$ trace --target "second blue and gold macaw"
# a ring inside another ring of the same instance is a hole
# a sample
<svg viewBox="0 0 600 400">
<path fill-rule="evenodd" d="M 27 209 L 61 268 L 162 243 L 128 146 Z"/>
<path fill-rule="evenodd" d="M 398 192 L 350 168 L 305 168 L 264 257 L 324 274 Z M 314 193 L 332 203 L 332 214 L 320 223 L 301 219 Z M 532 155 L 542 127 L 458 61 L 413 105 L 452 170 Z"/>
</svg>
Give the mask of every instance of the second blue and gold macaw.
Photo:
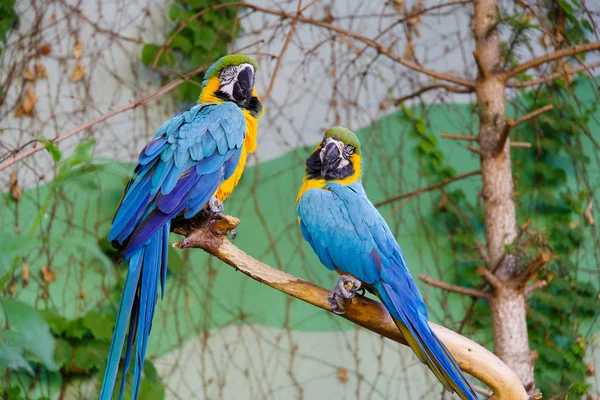
<svg viewBox="0 0 600 400">
<path fill-rule="evenodd" d="M 429 367 L 446 389 L 468 400 L 477 399 L 477 396 L 449 352 L 428 325 L 427 309 L 420 293 L 408 270 L 403 254 L 386 222 L 368 198 L 362 185 L 362 162 L 360 142 L 353 132 L 341 127 L 334 127 L 325 132 L 324 138 L 306 161 L 304 181 L 297 198 L 298 219 L 303 236 L 310 244 L 320 260 L 328 269 L 336 271 L 342 275 L 336 287 L 328 296 L 333 311 L 340 313 L 340 299 L 351 298 L 362 285 L 379 297 L 417 357 Z M 352 290 L 347 290 L 345 283 L 352 283 Z"/>
<path fill-rule="evenodd" d="M 133 399 L 137 398 L 148 338 L 158 295 L 159 281 L 162 295 L 165 291 L 168 239 L 172 219 L 180 215 L 190 218 L 203 210 L 213 216 L 223 211 L 222 203 L 235 188 L 243 172 L 247 154 L 256 151 L 257 120 L 263 115 L 263 109 L 254 87 L 256 64 L 249 56 L 229 55 L 220 59 L 207 70 L 197 105 L 165 122 L 158 130 L 154 138 L 141 152 L 134 174 L 126 189 L 114 219 L 109 238 L 120 251 L 129 265 L 114 332 L 100 399 L 109 400 L 113 396 L 123 344 L 126 349 L 119 399 L 123 398 L 125 378 L 133 356 L 134 368 Z"/>
</svg>

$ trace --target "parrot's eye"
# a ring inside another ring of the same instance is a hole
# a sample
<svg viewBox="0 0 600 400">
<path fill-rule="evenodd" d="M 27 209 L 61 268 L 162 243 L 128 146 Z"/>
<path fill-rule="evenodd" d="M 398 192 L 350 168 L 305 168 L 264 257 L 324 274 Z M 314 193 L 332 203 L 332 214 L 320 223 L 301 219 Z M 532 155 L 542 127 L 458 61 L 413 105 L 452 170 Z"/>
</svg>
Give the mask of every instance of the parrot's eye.
<svg viewBox="0 0 600 400">
<path fill-rule="evenodd" d="M 343 153 L 346 158 L 348 158 L 354 153 L 355 149 L 354 147 L 350 145 L 346 145 L 344 148 Z"/>
</svg>

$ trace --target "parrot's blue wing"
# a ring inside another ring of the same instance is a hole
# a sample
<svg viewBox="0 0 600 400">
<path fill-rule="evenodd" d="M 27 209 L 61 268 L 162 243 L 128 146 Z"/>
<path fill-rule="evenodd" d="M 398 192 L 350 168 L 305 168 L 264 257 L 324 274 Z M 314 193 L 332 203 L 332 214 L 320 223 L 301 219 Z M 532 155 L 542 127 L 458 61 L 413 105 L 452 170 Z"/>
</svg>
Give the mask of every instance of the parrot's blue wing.
<svg viewBox="0 0 600 400">
<path fill-rule="evenodd" d="M 171 220 L 181 212 L 188 219 L 203 209 L 223 181 L 231 176 L 240 158 L 246 130 L 245 116 L 235 104 L 229 102 L 221 104 L 204 104 L 195 106 L 188 111 L 175 116 L 160 127 L 152 141 L 142 150 L 133 177 L 127 187 L 116 214 L 108 239 L 124 249 L 123 258 L 129 261 L 128 272 L 119 309 L 100 399 L 107 400 L 112 398 L 122 349 L 128 331 L 124 369 L 119 399 L 123 396 L 124 379 L 134 352 L 134 385 L 133 398 L 137 397 L 146 348 L 157 298 L 159 282 L 164 296 L 167 260 L 168 238 Z"/>
<path fill-rule="evenodd" d="M 324 189 L 310 189 L 303 194 L 298 204 L 298 213 L 301 230 L 304 237 L 310 244 L 323 264 L 328 268 L 352 275 L 370 286 L 375 290 L 403 333 L 411 348 L 422 362 L 426 363 L 448 390 L 455 391 L 464 399 L 477 399 L 477 396 L 444 345 L 437 337 L 428 325 L 427 309 L 420 293 L 409 272 L 401 250 L 384 219 L 368 199 L 361 184 L 343 185 L 330 182 Z"/>
</svg>

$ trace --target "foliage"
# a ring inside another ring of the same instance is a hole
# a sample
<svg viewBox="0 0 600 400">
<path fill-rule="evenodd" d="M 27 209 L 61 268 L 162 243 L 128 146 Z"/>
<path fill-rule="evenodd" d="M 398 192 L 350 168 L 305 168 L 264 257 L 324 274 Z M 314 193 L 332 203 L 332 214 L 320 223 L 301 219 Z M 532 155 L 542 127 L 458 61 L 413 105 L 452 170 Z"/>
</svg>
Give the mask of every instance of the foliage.
<svg viewBox="0 0 600 400">
<path fill-rule="evenodd" d="M 93 380 L 99 390 L 108 355 L 116 313 L 112 308 L 103 309 L 95 308 L 78 317 L 69 319 L 54 309 L 45 309 L 39 312 L 26 303 L 5 299 L 2 303 L 9 329 L 0 330 L 0 371 L 8 369 L 14 372 L 15 379 L 8 379 L 10 385 L 0 390 L 4 399 L 15 400 L 30 398 L 31 393 L 23 393 L 25 386 L 20 383 L 23 370 L 39 382 L 41 377 L 41 367 L 53 376 L 60 374 L 64 387 L 71 384 Z M 2 273 L 1 284 L 7 294 L 13 292 L 5 287 L 15 280 L 15 272 L 31 249 L 47 245 L 48 238 L 45 230 L 44 215 L 49 211 L 56 200 L 64 197 L 70 185 L 85 190 L 97 190 L 93 175 L 103 169 L 105 164 L 93 158 L 94 140 L 80 142 L 67 158 L 51 141 L 41 138 L 40 140 L 55 162 L 56 176 L 43 195 L 39 210 L 28 230 L 24 234 L 0 233 L 0 265 L 12 266 Z M 114 265 L 110 258 L 113 250 L 108 250 L 107 241 L 96 243 L 80 238 L 64 238 L 53 235 L 52 246 L 83 250 L 93 258 L 101 262 L 108 272 Z M 144 367 L 144 378 L 139 399 L 163 399 L 164 389 L 153 365 L 148 360 Z M 106 290 L 105 295 L 113 300 L 111 304 L 118 303 L 126 271 L 119 267 L 121 281 Z M 127 397 L 131 397 L 131 386 L 128 382 L 125 391 Z"/>
<path fill-rule="evenodd" d="M 14 8 L 16 0 L 0 0 L 0 57 L 3 52 L 3 46 L 6 42 L 7 36 L 9 31 L 17 26 L 19 22 L 18 16 Z M 0 104 L 2 103 L 3 89 L 0 85 Z"/>
<path fill-rule="evenodd" d="M 217 59 L 228 53 L 228 46 L 234 38 L 233 31 L 236 15 L 236 9 L 232 7 L 226 7 L 208 12 L 196 17 L 199 13 L 216 4 L 231 2 L 230 0 L 215 1 L 211 0 L 175 0 L 169 9 L 169 19 L 176 23 L 176 27 L 167 36 L 168 47 L 163 50 L 163 46 L 155 43 L 148 43 L 143 46 L 141 57 L 143 63 L 147 66 L 164 67 L 162 66 L 176 67 L 180 73 L 192 71 L 204 65 L 209 65 Z M 198 74 L 189 81 L 184 83 L 178 87 L 178 94 L 181 101 L 192 102 L 198 98 L 200 85 L 204 74 Z M 178 28 L 185 25 L 183 29 L 178 32 Z M 235 34 L 239 32 L 239 26 Z"/>
<path fill-rule="evenodd" d="M 538 351 L 539 357 L 536 366 L 536 382 L 546 393 L 582 396 L 587 393 L 586 370 L 584 359 L 587 341 L 580 333 L 582 323 L 594 316 L 598 308 L 597 291 L 591 283 L 578 280 L 578 267 L 575 259 L 589 227 L 583 217 L 584 210 L 591 198 L 588 188 L 569 187 L 566 176 L 590 163 L 582 145 L 581 138 L 592 113 L 598 109 L 598 103 L 594 101 L 580 109 L 573 106 L 564 81 L 552 85 L 540 92 L 526 94 L 522 102 L 527 109 L 535 109 L 553 103 L 555 110 L 540 117 L 535 123 L 526 125 L 518 130 L 519 138 L 532 143 L 539 143 L 533 156 L 518 155 L 514 162 L 519 172 L 516 181 L 520 195 L 518 204 L 520 213 L 524 215 L 536 215 L 544 220 L 545 231 L 536 233 L 540 238 L 537 245 L 553 247 L 556 259 L 539 277 L 550 283 L 545 290 L 534 293 L 530 305 L 529 315 L 530 339 L 533 348 Z"/>
</svg>

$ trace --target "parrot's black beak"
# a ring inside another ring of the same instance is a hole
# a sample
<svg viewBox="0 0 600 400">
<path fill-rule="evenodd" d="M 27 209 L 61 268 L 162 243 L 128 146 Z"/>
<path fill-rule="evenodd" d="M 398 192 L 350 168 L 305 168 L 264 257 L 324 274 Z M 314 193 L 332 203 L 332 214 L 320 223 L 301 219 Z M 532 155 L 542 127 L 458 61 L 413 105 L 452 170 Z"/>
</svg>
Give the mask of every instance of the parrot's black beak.
<svg viewBox="0 0 600 400">
<path fill-rule="evenodd" d="M 237 81 L 234 85 L 233 90 L 233 96 L 237 102 L 246 107 L 249 105 L 252 97 L 252 93 L 254 85 L 254 72 L 252 67 L 248 66 L 239 72 L 237 77 Z"/>
<path fill-rule="evenodd" d="M 336 170 L 340 164 L 342 159 L 341 154 L 336 144 L 332 142 L 327 144 L 322 156 L 322 166 L 321 173 L 323 178 L 327 177 L 329 172 Z"/>
</svg>

